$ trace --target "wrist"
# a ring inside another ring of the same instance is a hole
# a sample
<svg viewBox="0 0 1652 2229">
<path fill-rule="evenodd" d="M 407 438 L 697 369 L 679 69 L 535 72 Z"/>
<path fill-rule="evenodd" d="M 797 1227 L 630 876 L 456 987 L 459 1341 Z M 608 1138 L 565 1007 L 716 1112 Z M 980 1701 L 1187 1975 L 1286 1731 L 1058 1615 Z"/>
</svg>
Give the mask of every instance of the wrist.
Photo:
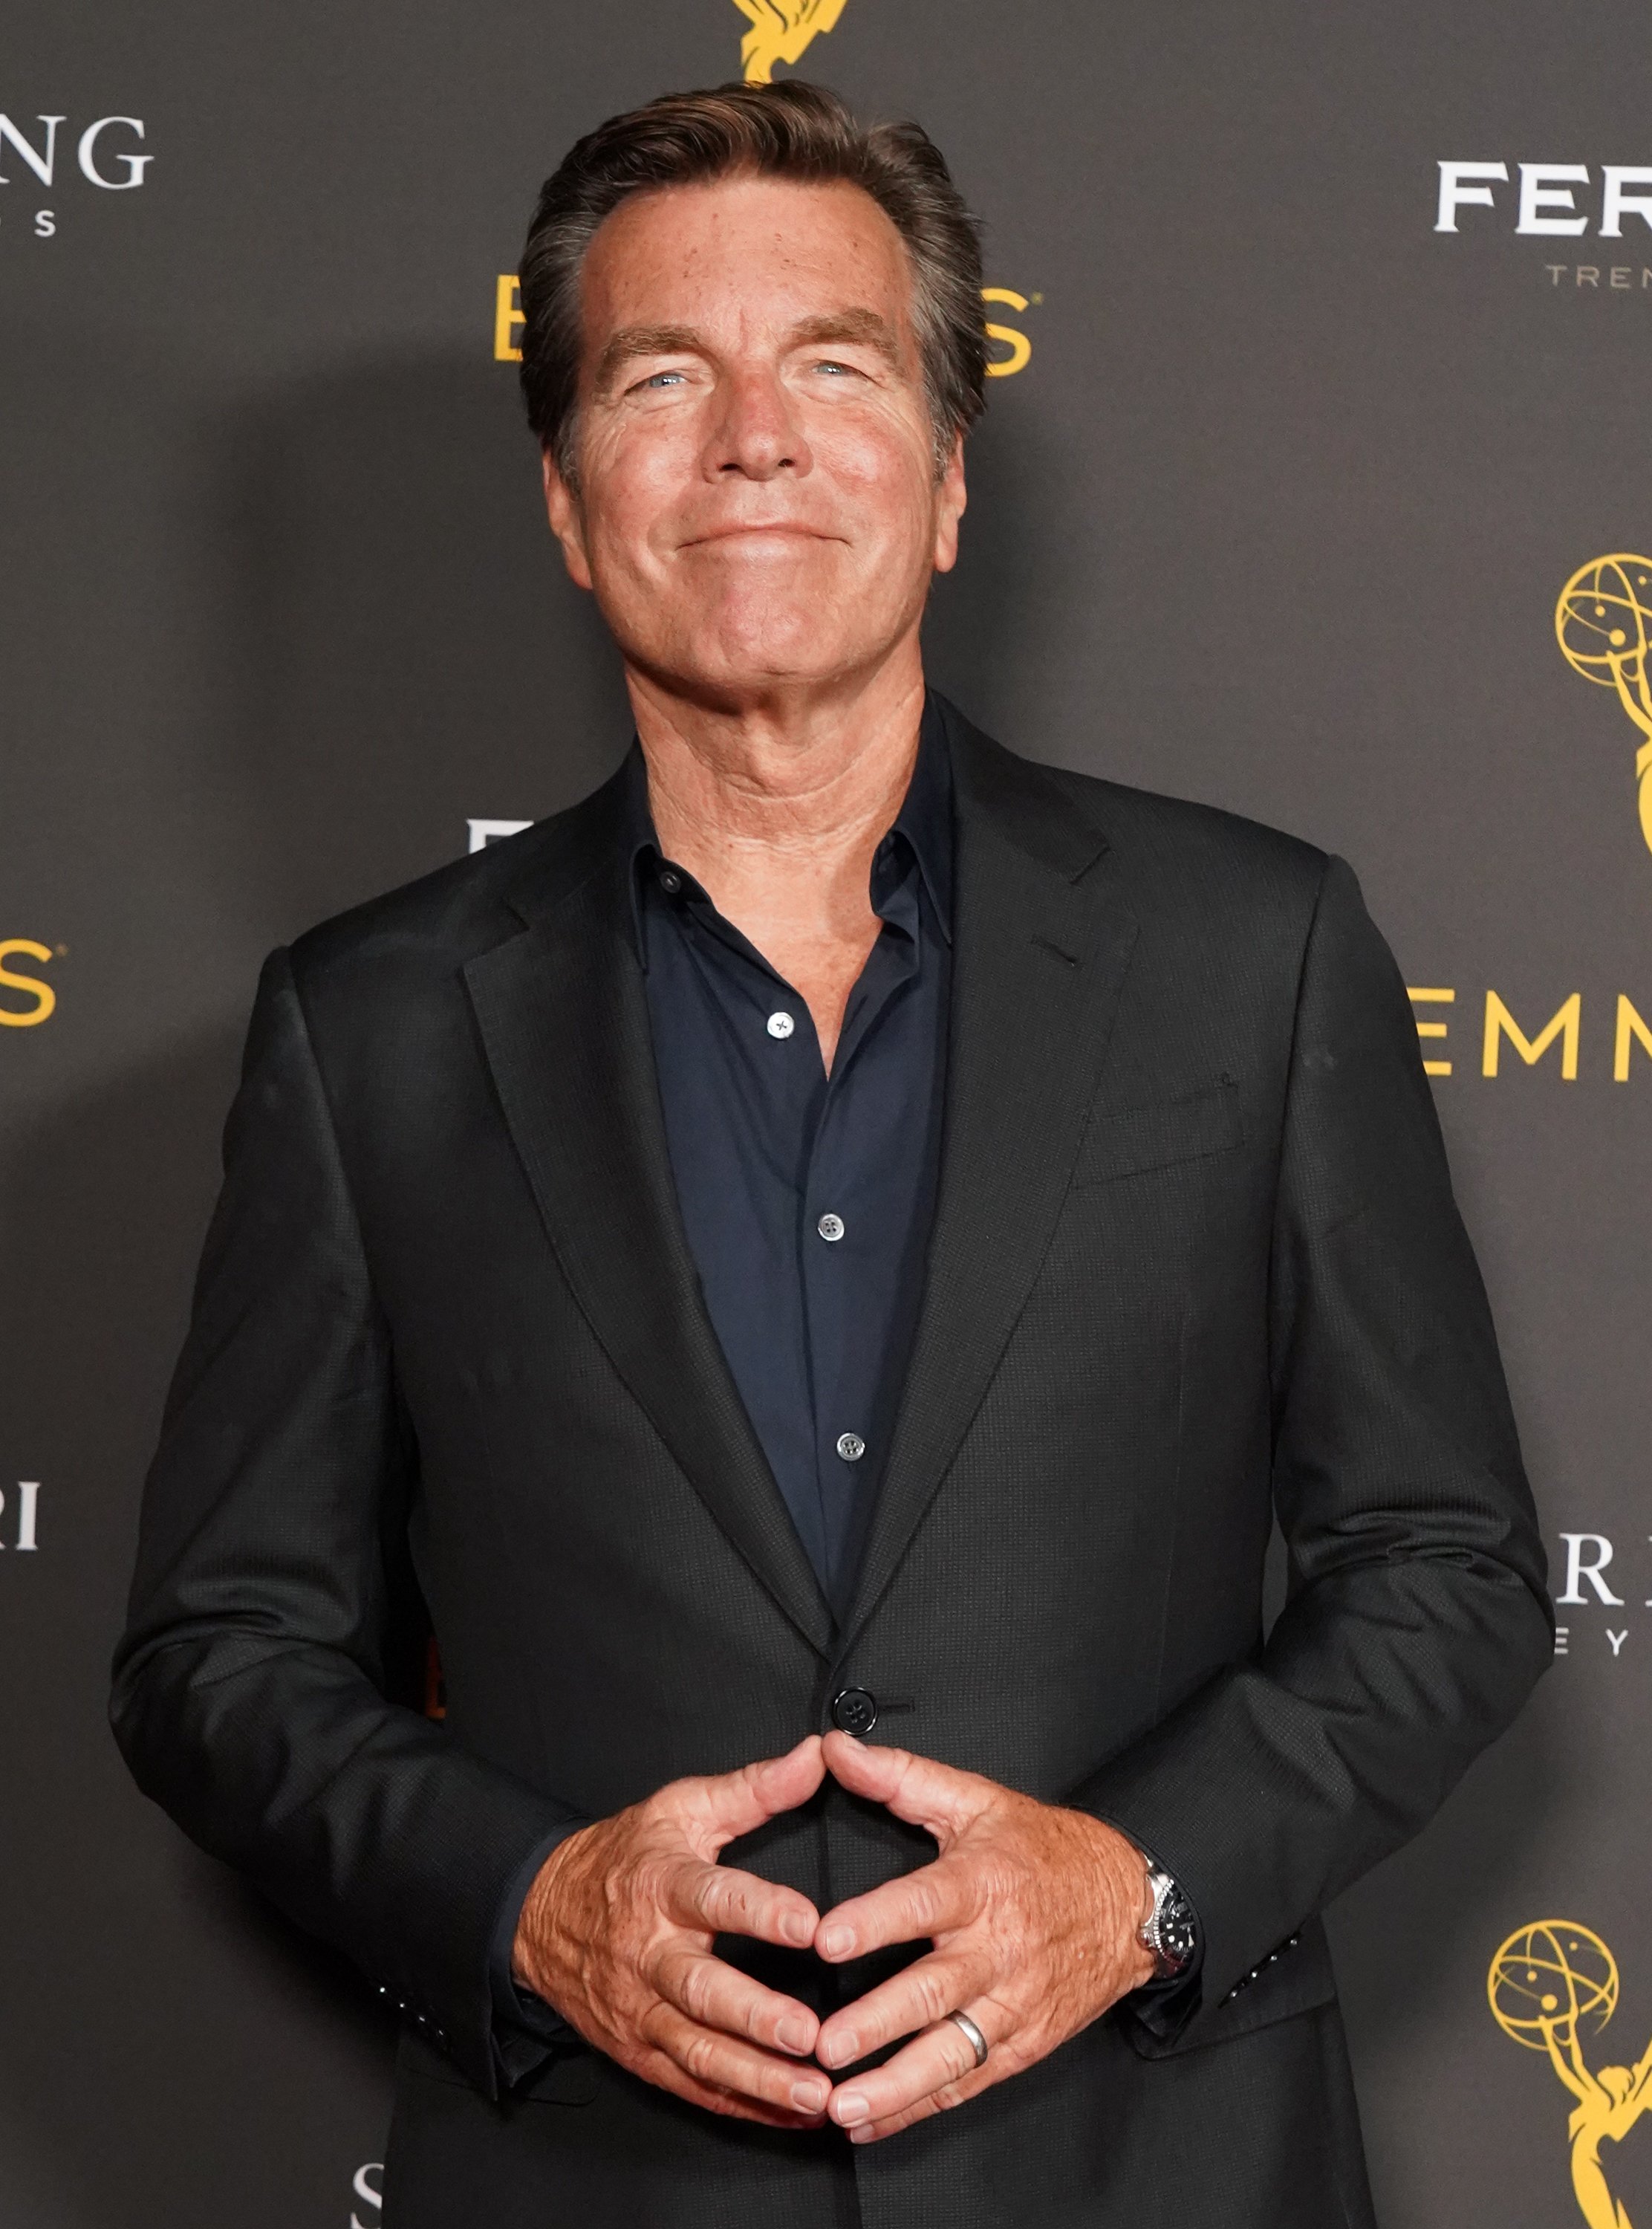
<svg viewBox="0 0 1652 2229">
<path fill-rule="evenodd" d="M 1117 1828 L 1089 1814 L 1078 1813 L 1093 1868 L 1084 1892 L 1112 1979 L 1112 1995 L 1126 1995 L 1153 1979 L 1153 1958 L 1143 1942 L 1140 1930 L 1154 1907 L 1147 1880 L 1151 1860 Z"/>
<path fill-rule="evenodd" d="M 545 1947 L 554 1939 L 561 1901 L 563 1879 L 570 1865 L 577 1861 L 577 1845 L 583 1844 L 592 1829 L 584 1827 L 562 1839 L 546 1858 L 530 1884 L 519 1912 L 512 1945 L 511 1974 L 515 1985 L 545 1997 L 547 1965 Z"/>
</svg>

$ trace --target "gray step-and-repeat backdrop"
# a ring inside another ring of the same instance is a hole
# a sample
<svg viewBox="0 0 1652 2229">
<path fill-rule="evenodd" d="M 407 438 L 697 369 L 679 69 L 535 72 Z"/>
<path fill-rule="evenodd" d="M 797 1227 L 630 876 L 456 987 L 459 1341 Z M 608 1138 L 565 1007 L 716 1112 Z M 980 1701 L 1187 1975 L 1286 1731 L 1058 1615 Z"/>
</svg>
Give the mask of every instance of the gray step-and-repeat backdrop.
<svg viewBox="0 0 1652 2229">
<path fill-rule="evenodd" d="M 1652 2219 L 1652 2133 L 1619 2078 L 1652 2037 L 1652 1934 L 1645 1858 L 1652 1513 L 1646 1493 L 1652 1006 L 1652 494 L 1645 427 L 1652 331 L 1652 78 L 1643 8 L 1546 0 L 469 0 L 232 8 L 186 0 L 13 0 L 0 53 L 0 2221 L 29 2229 L 376 2229 L 391 2038 L 356 1979 L 191 1850 L 126 1783 L 103 1720 L 141 1478 L 215 1182 L 216 1140 L 260 956 L 311 922 L 580 795 L 614 762 L 628 731 L 611 654 L 552 552 L 515 392 L 513 263 L 535 187 L 579 131 L 658 90 L 801 67 L 873 113 L 919 116 L 988 223 L 992 408 L 972 444 L 964 560 L 932 609 L 932 674 L 975 718 L 1024 753 L 1236 807 L 1351 856 L 1398 953 L 1501 1324 L 1553 1564 L 1560 1657 L 1531 1710 L 1418 1844 L 1348 1897 L 1333 1922 L 1380 2209 L 1389 2229 L 1556 2229 L 1576 2219 L 1570 2148 L 1600 2152 L 1626 2218 Z M 1544 2004 L 1585 2072 L 1563 2088 L 1539 2027 Z"/>
</svg>

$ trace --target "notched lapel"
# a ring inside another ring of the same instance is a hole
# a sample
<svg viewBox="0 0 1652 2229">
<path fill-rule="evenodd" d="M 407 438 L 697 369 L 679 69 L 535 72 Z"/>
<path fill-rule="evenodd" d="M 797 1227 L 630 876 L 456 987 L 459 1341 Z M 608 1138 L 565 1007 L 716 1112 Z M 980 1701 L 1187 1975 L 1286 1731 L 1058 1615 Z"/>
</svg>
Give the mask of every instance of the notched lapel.
<svg viewBox="0 0 1652 2229">
<path fill-rule="evenodd" d="M 957 863 L 954 976 L 939 1189 L 920 1317 L 887 1470 L 842 1638 L 846 1650 L 881 1595 L 931 1503 L 986 1391 L 1050 1243 L 1095 1093 L 1138 924 L 1109 890 L 1105 838 L 1081 825 L 1047 776 L 957 723 Z"/>
<path fill-rule="evenodd" d="M 501 1105 L 557 1258 L 594 1333 L 725 1532 L 812 1647 L 825 1654 L 832 1619 L 743 1407 L 705 1308 L 679 1213 L 658 1100 L 644 980 L 625 925 L 624 865 L 614 844 L 581 884 L 541 909 L 528 903 L 524 931 L 471 962 L 464 971 Z"/>
</svg>

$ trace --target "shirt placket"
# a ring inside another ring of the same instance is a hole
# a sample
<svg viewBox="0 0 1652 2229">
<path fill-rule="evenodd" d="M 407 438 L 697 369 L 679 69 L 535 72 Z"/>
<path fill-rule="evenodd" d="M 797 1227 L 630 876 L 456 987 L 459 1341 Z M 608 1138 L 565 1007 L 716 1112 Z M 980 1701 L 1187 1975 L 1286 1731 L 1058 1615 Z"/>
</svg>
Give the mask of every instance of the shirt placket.
<svg viewBox="0 0 1652 2229">
<path fill-rule="evenodd" d="M 844 1332 L 857 1277 L 864 1274 L 868 1237 L 848 1204 L 856 1189 L 855 1145 L 845 1130 L 855 1066 L 873 1054 L 876 1036 L 918 968 L 919 929 L 915 893 L 909 881 L 882 909 L 886 925 L 849 1000 L 838 1051 L 804 1162 L 799 1200 L 798 1238 L 823 1524 L 829 1541 L 840 1545 L 850 1535 L 852 1509 L 869 1462 L 879 1465 L 884 1451 L 872 1445 L 874 1420 L 865 1412 L 874 1388 L 846 1384 Z"/>
</svg>

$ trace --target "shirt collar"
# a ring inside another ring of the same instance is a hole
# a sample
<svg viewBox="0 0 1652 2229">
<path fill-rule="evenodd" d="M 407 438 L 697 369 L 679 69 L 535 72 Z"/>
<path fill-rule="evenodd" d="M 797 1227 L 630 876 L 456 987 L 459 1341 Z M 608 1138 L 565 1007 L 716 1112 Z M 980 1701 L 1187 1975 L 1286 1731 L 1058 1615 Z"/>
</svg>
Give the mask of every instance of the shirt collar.
<svg viewBox="0 0 1652 2229">
<path fill-rule="evenodd" d="M 928 691 L 925 699 L 913 773 L 892 832 L 904 837 L 912 849 L 942 935 L 951 942 L 954 852 L 951 765 L 948 742 L 937 697 Z"/>
<path fill-rule="evenodd" d="M 942 935 L 951 941 L 954 850 L 952 803 L 953 782 L 949 745 L 937 697 L 926 692 L 913 773 L 900 812 L 884 843 L 899 837 L 911 848 Z M 624 768 L 624 845 L 629 860 L 634 932 L 638 956 L 646 967 L 646 947 L 641 911 L 645 878 L 656 875 L 663 859 L 649 805 L 646 766 L 639 742 L 634 738 Z M 676 868 L 689 895 L 705 895 L 685 870 Z M 883 848 L 881 845 L 872 868 L 875 895 Z"/>
</svg>

